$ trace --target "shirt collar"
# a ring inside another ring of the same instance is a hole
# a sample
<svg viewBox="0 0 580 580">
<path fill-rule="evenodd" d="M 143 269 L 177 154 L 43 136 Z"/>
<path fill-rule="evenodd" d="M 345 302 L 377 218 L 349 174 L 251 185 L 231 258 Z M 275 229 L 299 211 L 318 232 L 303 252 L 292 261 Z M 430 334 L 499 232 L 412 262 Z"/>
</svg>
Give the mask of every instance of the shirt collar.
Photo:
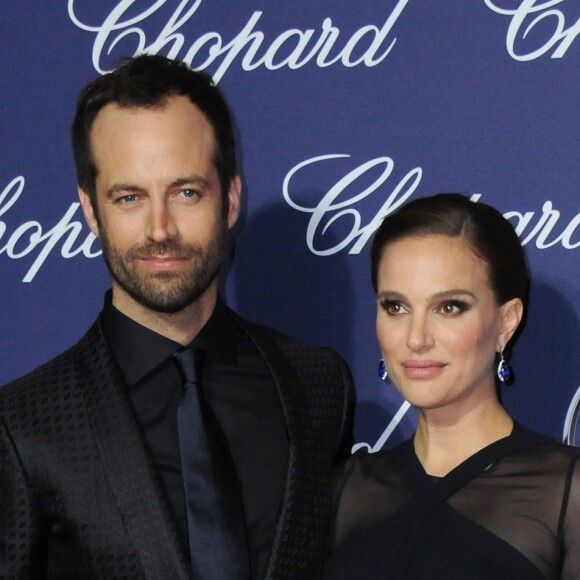
<svg viewBox="0 0 580 580">
<path fill-rule="evenodd" d="M 112 305 L 111 290 L 105 296 L 103 309 L 100 315 L 100 324 L 106 339 L 120 368 L 126 383 L 130 386 L 135 384 L 160 365 L 169 364 L 170 358 L 175 352 L 186 347 L 143 326 L 124 314 Z M 237 360 L 237 352 L 235 336 L 235 325 L 228 315 L 226 307 L 218 296 L 215 308 L 207 322 L 189 345 L 216 355 L 219 361 L 234 364 Z"/>
</svg>

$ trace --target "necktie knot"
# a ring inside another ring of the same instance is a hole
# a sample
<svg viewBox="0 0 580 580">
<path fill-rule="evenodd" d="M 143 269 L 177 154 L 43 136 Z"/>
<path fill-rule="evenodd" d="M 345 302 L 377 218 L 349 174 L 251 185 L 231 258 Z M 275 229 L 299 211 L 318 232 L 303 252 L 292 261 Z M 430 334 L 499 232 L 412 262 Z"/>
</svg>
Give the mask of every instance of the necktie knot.
<svg viewBox="0 0 580 580">
<path fill-rule="evenodd" d="M 200 351 L 194 347 L 183 350 L 181 350 L 173 354 L 173 358 L 181 377 L 183 384 L 196 384 L 198 372 L 200 365 Z"/>
</svg>

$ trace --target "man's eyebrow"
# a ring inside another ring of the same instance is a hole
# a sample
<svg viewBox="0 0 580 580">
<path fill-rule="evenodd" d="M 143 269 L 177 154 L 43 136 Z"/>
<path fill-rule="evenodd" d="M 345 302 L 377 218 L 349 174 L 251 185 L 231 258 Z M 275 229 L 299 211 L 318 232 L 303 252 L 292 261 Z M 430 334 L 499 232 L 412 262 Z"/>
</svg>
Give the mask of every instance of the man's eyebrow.
<svg viewBox="0 0 580 580">
<path fill-rule="evenodd" d="M 175 180 L 169 184 L 169 187 L 178 187 L 186 185 L 196 185 L 204 187 L 208 187 L 209 181 L 204 177 L 197 174 L 183 177 Z M 120 192 L 137 193 L 146 190 L 141 186 L 130 183 L 117 183 L 109 188 L 106 193 L 106 197 L 109 199 L 115 194 Z"/>
<path fill-rule="evenodd" d="M 134 184 L 126 183 L 119 183 L 113 185 L 107 190 L 106 195 L 107 199 L 110 199 L 115 194 L 119 192 L 123 192 L 136 193 L 144 190 L 140 187 Z"/>
<path fill-rule="evenodd" d="M 181 178 L 179 178 L 170 183 L 170 187 L 177 187 L 190 184 L 195 184 L 200 185 L 206 187 L 209 185 L 209 181 L 204 177 L 197 174 L 192 175 Z"/>
</svg>

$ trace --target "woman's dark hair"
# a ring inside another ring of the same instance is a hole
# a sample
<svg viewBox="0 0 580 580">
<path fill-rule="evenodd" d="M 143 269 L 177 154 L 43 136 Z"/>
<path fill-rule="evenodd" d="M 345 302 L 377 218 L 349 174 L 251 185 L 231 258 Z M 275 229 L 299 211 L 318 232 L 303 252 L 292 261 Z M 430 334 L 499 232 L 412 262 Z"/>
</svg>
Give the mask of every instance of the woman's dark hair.
<svg viewBox="0 0 580 580">
<path fill-rule="evenodd" d="M 113 103 L 121 107 L 136 107 L 151 108 L 164 105 L 169 97 L 178 95 L 185 96 L 202 112 L 213 128 L 215 137 L 214 163 L 218 172 L 223 199 L 227 202 L 230 182 L 237 172 L 234 134 L 230 112 L 223 97 L 207 73 L 192 70 L 186 64 L 157 55 L 141 55 L 127 60 L 115 70 L 92 81 L 79 95 L 75 117 L 72 126 L 72 142 L 78 183 L 89 195 L 94 209 L 96 210 L 95 185 L 97 172 L 90 145 L 90 132 L 96 116 L 106 105 Z M 224 212 L 227 212 L 228 204 L 224 203 Z"/>
<path fill-rule="evenodd" d="M 528 295 L 529 275 L 525 255 L 518 237 L 513 227 L 498 210 L 484 203 L 470 201 L 466 196 L 455 193 L 443 193 L 428 197 L 419 198 L 410 202 L 386 217 L 381 224 L 374 237 L 371 249 L 372 282 L 376 293 L 379 264 L 384 250 L 390 244 L 404 238 L 440 235 L 464 239 L 473 251 L 487 266 L 490 284 L 500 305 L 514 298 L 520 298 L 526 308 Z"/>
</svg>

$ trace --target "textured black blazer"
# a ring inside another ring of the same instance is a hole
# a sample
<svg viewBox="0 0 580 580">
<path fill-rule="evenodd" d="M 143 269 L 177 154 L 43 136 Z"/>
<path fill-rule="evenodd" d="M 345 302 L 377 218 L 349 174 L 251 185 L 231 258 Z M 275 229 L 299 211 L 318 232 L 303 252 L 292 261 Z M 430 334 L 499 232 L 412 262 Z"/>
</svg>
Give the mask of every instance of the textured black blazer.
<svg viewBox="0 0 580 580">
<path fill-rule="evenodd" d="M 173 580 L 191 578 L 191 573 L 137 424 L 123 379 L 97 322 L 75 346 L 28 375 L 0 389 L 0 579 L 132 579 Z M 270 366 L 281 399 L 289 440 L 289 456 L 284 496 L 266 576 L 267 580 L 320 578 L 331 506 L 330 489 L 331 465 L 338 456 L 346 454 L 351 441 L 353 388 L 348 370 L 341 358 L 330 350 L 306 346 L 267 328 L 252 325 L 230 311 L 232 318 L 244 329 Z"/>
</svg>

